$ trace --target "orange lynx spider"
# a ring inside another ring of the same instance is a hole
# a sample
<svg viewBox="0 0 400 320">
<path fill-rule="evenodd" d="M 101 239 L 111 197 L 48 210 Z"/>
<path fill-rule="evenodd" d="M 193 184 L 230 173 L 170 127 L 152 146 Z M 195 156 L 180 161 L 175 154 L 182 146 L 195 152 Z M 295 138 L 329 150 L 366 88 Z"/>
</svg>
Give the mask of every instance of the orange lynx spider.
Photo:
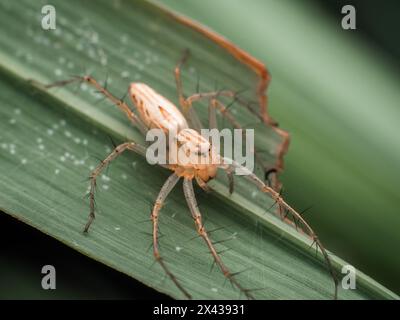
<svg viewBox="0 0 400 320">
<path fill-rule="evenodd" d="M 216 109 L 236 128 L 241 128 L 235 118 L 217 97 L 222 96 L 236 98 L 236 93 L 228 90 L 200 93 L 185 97 L 182 86 L 181 75 L 181 68 L 189 54 L 187 50 L 175 68 L 175 77 L 179 99 L 183 113 L 171 102 L 144 83 L 131 83 L 128 92 L 131 99 L 140 115 L 135 114 L 123 100 L 117 98 L 90 76 L 76 76 L 69 80 L 61 81 L 47 85 L 46 88 L 61 86 L 77 81 L 85 82 L 94 87 L 120 109 L 135 126 L 144 134 L 150 129 L 156 128 L 164 131 L 167 135 L 172 132 L 176 133 L 180 146 L 184 147 L 186 152 L 213 160 L 218 157 L 217 163 L 202 164 L 182 163 L 161 165 L 173 172 L 166 181 L 159 192 L 151 213 L 153 246 L 153 252 L 155 259 L 173 282 L 188 299 L 192 297 L 169 269 L 160 255 L 158 241 L 158 222 L 160 210 L 167 197 L 179 180 L 183 177 L 183 191 L 198 233 L 205 241 L 216 263 L 226 278 L 249 299 L 253 299 L 252 290 L 243 287 L 225 265 L 210 239 L 202 221 L 202 217 L 197 204 L 192 183 L 193 178 L 203 190 L 210 191 L 207 182 L 216 176 L 218 168 L 225 170 L 229 179 L 229 192 L 233 193 L 233 170 L 238 169 L 246 171 L 245 178 L 254 183 L 261 191 L 270 195 L 278 205 L 292 215 L 294 219 L 302 223 L 316 245 L 321 250 L 335 284 L 335 290 L 334 297 L 337 298 L 337 281 L 328 255 L 315 233 L 302 216 L 284 201 L 279 193 L 265 183 L 253 173 L 233 160 L 217 155 L 209 141 L 200 135 L 201 124 L 195 111 L 192 107 L 193 102 L 205 99 L 209 99 L 209 126 L 216 128 Z M 126 142 L 117 146 L 90 174 L 90 190 L 89 194 L 90 206 L 90 213 L 84 232 L 88 231 L 95 217 L 95 207 L 94 196 L 97 177 L 106 166 L 119 155 L 125 151 L 130 150 L 145 156 L 146 148 L 134 142 Z"/>
</svg>

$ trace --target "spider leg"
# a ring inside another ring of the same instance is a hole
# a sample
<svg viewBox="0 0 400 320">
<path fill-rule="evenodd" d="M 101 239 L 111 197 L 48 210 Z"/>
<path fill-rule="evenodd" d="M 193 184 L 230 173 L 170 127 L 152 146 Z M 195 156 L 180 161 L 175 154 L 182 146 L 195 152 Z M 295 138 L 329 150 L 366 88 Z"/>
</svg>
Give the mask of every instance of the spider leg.
<svg viewBox="0 0 400 320">
<path fill-rule="evenodd" d="M 235 274 L 230 272 L 223 262 L 221 258 L 208 235 L 206 230 L 202 221 L 202 217 L 198 207 L 193 188 L 192 180 L 185 178 L 183 184 L 184 194 L 193 218 L 195 222 L 198 234 L 203 238 L 207 245 L 213 257 L 215 262 L 219 267 L 224 275 L 234 286 L 240 290 L 240 292 L 244 293 L 249 300 L 254 298 L 251 294 L 249 290 L 242 287 L 240 283 L 235 279 Z"/>
<path fill-rule="evenodd" d="M 210 129 L 217 127 L 216 118 L 210 111 L 211 107 L 218 109 L 222 115 L 224 117 L 237 129 L 242 129 L 241 125 L 236 120 L 234 116 L 229 112 L 228 107 L 225 107 L 223 103 L 216 99 L 219 96 L 229 97 L 234 99 L 234 101 L 245 107 L 251 113 L 257 117 L 260 121 L 270 123 L 270 121 L 265 121 L 265 114 L 260 114 L 257 110 L 252 107 L 252 103 L 247 101 L 239 96 L 242 91 L 225 90 L 213 91 L 201 93 L 195 93 L 188 97 L 185 97 L 183 90 L 181 75 L 181 71 L 182 67 L 186 62 L 190 55 L 190 52 L 187 48 L 175 68 L 175 77 L 180 105 L 185 116 L 193 128 L 199 132 L 205 126 L 202 126 L 200 119 L 192 106 L 194 102 L 206 99 L 210 99 L 209 110 L 209 121 Z M 263 169 L 266 172 L 271 169 L 265 165 L 257 150 L 253 150 L 256 161 Z M 278 190 L 280 186 L 275 176 L 274 183 L 274 188 Z M 228 176 L 231 185 L 233 179 Z M 233 188 L 229 189 L 233 192 Z"/>
<path fill-rule="evenodd" d="M 174 70 L 175 77 L 178 96 L 181 109 L 184 115 L 188 120 L 192 128 L 193 128 L 199 132 L 203 126 L 197 114 L 194 109 L 189 106 L 191 105 L 187 103 L 183 90 L 181 75 L 181 71 L 182 67 L 185 63 L 189 57 L 190 52 L 187 48 L 183 54 L 181 58 L 178 62 Z"/>
<path fill-rule="evenodd" d="M 208 193 L 212 191 L 211 187 L 207 185 L 207 183 L 200 178 L 201 177 L 195 176 L 196 181 L 199 186 L 206 192 Z"/>
<path fill-rule="evenodd" d="M 244 173 L 244 177 L 259 187 L 260 190 L 264 193 L 270 194 L 277 204 L 285 210 L 292 215 L 292 216 L 297 222 L 301 222 L 305 229 L 316 245 L 321 251 L 325 260 L 330 274 L 333 280 L 334 284 L 334 299 L 337 300 L 338 286 L 338 280 L 334 272 L 332 264 L 329 256 L 327 252 L 319 239 L 314 231 L 311 227 L 298 212 L 285 202 L 279 193 L 272 188 L 268 186 L 252 172 L 238 163 L 231 159 L 222 158 L 223 162 L 219 167 L 225 170 L 231 170 L 240 169 Z"/>
<path fill-rule="evenodd" d="M 166 274 L 186 297 L 186 298 L 191 299 L 191 295 L 184 289 L 177 279 L 173 274 L 167 267 L 159 252 L 158 237 L 158 225 L 159 213 L 162 206 L 165 200 L 168 195 L 172 190 L 180 178 L 174 173 L 168 178 L 162 187 L 156 200 L 153 207 L 151 214 L 151 218 L 153 226 L 153 252 L 155 259 L 160 265 Z"/>
<path fill-rule="evenodd" d="M 218 124 L 216 115 L 216 111 L 214 99 L 210 99 L 208 109 L 208 115 L 209 129 L 218 129 Z"/>
<path fill-rule="evenodd" d="M 216 116 L 216 114 L 215 99 L 210 99 L 208 108 L 209 128 L 210 129 L 218 129 L 218 124 Z M 232 194 L 234 190 L 234 183 L 233 174 L 232 172 L 227 170 L 226 173 L 228 178 L 229 184 L 229 193 Z"/>
<path fill-rule="evenodd" d="M 217 109 L 218 109 L 222 116 L 224 116 L 231 124 L 235 129 L 239 129 L 242 130 L 242 134 L 245 135 L 245 132 L 240 124 L 230 112 L 228 108 L 221 102 L 214 98 L 210 101 L 212 101 L 212 105 Z M 253 150 L 254 155 L 256 160 L 266 173 L 268 170 L 262 159 L 256 150 Z"/>
<path fill-rule="evenodd" d="M 229 194 L 231 195 L 233 193 L 234 189 L 234 176 L 232 171 L 226 170 L 227 178 L 228 176 L 229 186 Z"/>
<path fill-rule="evenodd" d="M 219 111 L 221 115 L 227 119 L 235 129 L 241 129 L 245 136 L 245 132 L 240 124 L 235 118 L 229 110 L 222 102 L 217 99 L 218 96 L 236 97 L 234 92 L 225 90 L 221 91 L 195 94 L 186 99 L 186 104 L 188 105 L 189 109 L 194 111 L 194 108 L 192 108 L 192 103 L 204 99 L 208 99 L 210 100 L 208 109 L 209 113 L 209 129 L 217 128 L 217 123 L 215 110 Z M 266 173 L 269 169 L 264 163 L 262 159 L 257 150 L 253 150 L 254 155 L 257 162 L 263 169 Z M 233 178 L 228 176 L 231 187 L 229 188 L 233 191 Z"/>
<path fill-rule="evenodd" d="M 200 93 L 196 93 L 190 96 L 185 99 L 185 103 L 186 103 L 190 106 L 195 102 L 206 99 L 214 98 L 217 96 L 221 96 L 233 98 L 236 98 L 237 93 L 231 90 L 222 90 L 218 91 L 213 91 Z"/>
<path fill-rule="evenodd" d="M 98 176 L 105 167 L 113 160 L 118 156 L 128 149 L 138 153 L 145 156 L 145 148 L 133 142 L 128 142 L 119 145 L 103 160 L 100 163 L 91 173 L 89 178 L 90 180 L 90 193 L 89 191 L 90 210 L 89 217 L 84 229 L 84 232 L 87 233 L 92 223 L 95 218 L 95 202 L 94 195 L 96 187 L 96 180 Z"/>
<path fill-rule="evenodd" d="M 184 107 L 185 105 L 185 99 L 181 77 L 181 70 L 183 65 L 186 61 L 190 54 L 190 50 L 186 49 L 175 67 L 174 71 L 176 84 L 179 101 L 181 106 Z"/>
<path fill-rule="evenodd" d="M 141 120 L 129 107 L 123 100 L 116 97 L 106 88 L 96 81 L 93 77 L 87 75 L 85 76 L 76 76 L 71 79 L 57 82 L 50 84 L 46 85 L 45 88 L 51 88 L 55 87 L 64 86 L 70 83 L 75 82 L 83 82 L 87 83 L 94 88 L 115 105 L 124 113 L 134 126 L 136 126 L 144 135 L 147 133 L 147 129 L 145 125 Z"/>
<path fill-rule="evenodd" d="M 222 96 L 232 98 L 234 99 L 234 101 L 245 107 L 248 111 L 259 119 L 259 120 L 264 122 L 264 117 L 260 115 L 256 109 L 251 106 L 255 103 L 248 102 L 244 99 L 240 97 L 239 98 L 240 91 L 226 90 L 220 90 L 218 91 L 213 91 L 200 93 L 196 93 L 190 96 L 185 99 L 185 103 L 187 104 L 187 107 L 191 107 L 194 102 L 199 101 L 205 99 L 214 98 L 218 96 Z"/>
</svg>

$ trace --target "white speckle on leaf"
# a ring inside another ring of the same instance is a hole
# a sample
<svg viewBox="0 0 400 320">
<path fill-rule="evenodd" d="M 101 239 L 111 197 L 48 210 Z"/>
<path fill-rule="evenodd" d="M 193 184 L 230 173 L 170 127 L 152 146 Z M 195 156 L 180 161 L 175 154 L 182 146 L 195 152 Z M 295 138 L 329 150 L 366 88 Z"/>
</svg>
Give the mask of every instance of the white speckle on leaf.
<svg viewBox="0 0 400 320">
<path fill-rule="evenodd" d="M 80 144 L 81 143 L 81 139 L 77 137 L 73 139 L 75 140 L 73 141 L 77 144 Z"/>
<path fill-rule="evenodd" d="M 24 165 L 27 163 L 27 159 L 23 158 L 22 160 L 21 158 L 21 164 Z"/>
<path fill-rule="evenodd" d="M 64 72 L 60 69 L 58 68 L 54 70 L 55 75 L 57 76 L 61 76 L 63 73 Z"/>
<path fill-rule="evenodd" d="M 67 159 L 63 156 L 61 156 L 60 159 L 60 161 L 65 162 L 66 160 Z"/>
<path fill-rule="evenodd" d="M 109 182 L 111 179 L 111 178 L 104 174 L 102 174 L 101 178 L 104 182 L 105 181 Z"/>
<path fill-rule="evenodd" d="M 109 188 L 109 186 L 107 185 L 102 185 L 102 187 L 104 190 L 108 190 Z"/>
<path fill-rule="evenodd" d="M 47 134 L 51 136 L 52 134 L 53 136 L 54 131 L 51 129 L 47 129 Z"/>
<path fill-rule="evenodd" d="M 88 52 L 88 56 L 93 59 L 97 58 L 96 57 L 96 53 L 94 49 L 90 48 L 89 48 Z"/>
<path fill-rule="evenodd" d="M 88 85 L 85 83 L 81 83 L 80 88 L 82 91 L 87 91 L 88 89 Z"/>
<path fill-rule="evenodd" d="M 114 227 L 115 230 L 118 231 L 121 229 L 119 226 Z"/>
<path fill-rule="evenodd" d="M 60 169 L 55 169 L 54 173 L 57 175 L 60 173 Z"/>
<path fill-rule="evenodd" d="M 102 66 L 106 66 L 108 61 L 107 58 L 107 56 L 101 56 L 100 58 L 100 62 Z"/>
<path fill-rule="evenodd" d="M 68 131 L 65 131 L 64 134 L 64 135 L 69 138 L 73 135 Z"/>
<path fill-rule="evenodd" d="M 66 120 L 63 119 L 61 120 L 60 121 L 61 126 L 65 126 L 66 124 Z"/>
<path fill-rule="evenodd" d="M 87 139 L 83 139 L 82 144 L 84 145 L 88 145 L 88 143 Z"/>
<path fill-rule="evenodd" d="M 127 179 L 127 175 L 124 173 L 121 175 L 122 179 L 126 180 Z"/>
<path fill-rule="evenodd" d="M 175 248 L 177 252 L 180 252 L 182 249 L 182 247 L 176 246 Z"/>
<path fill-rule="evenodd" d="M 43 140 L 42 138 L 38 138 L 37 137 L 36 142 L 40 144 L 41 142 L 42 144 Z"/>
<path fill-rule="evenodd" d="M 41 144 L 38 146 L 39 150 L 44 150 L 45 148 L 46 147 L 42 144 Z"/>
<path fill-rule="evenodd" d="M 210 289 L 212 290 L 210 291 L 217 292 L 218 292 L 218 289 L 214 287 Z"/>
<path fill-rule="evenodd" d="M 90 42 L 93 44 L 97 44 L 99 39 L 99 37 L 98 33 L 93 31 L 91 34 L 90 38 Z"/>
<path fill-rule="evenodd" d="M 15 114 L 20 115 L 21 114 L 21 110 L 17 108 L 17 109 L 14 110 L 14 112 Z"/>
<path fill-rule="evenodd" d="M 121 77 L 124 78 L 128 78 L 130 74 L 129 72 L 125 70 L 126 71 L 122 71 L 121 73 Z"/>
<path fill-rule="evenodd" d="M 95 97 L 95 98 L 100 99 L 104 96 L 103 95 L 101 92 L 91 91 L 90 94 Z"/>
<path fill-rule="evenodd" d="M 16 119 L 12 118 L 9 120 L 10 125 L 11 124 L 15 124 L 16 123 Z"/>
<path fill-rule="evenodd" d="M 126 44 L 128 42 L 129 38 L 127 34 L 123 34 L 120 38 L 121 42 L 124 44 Z"/>
</svg>

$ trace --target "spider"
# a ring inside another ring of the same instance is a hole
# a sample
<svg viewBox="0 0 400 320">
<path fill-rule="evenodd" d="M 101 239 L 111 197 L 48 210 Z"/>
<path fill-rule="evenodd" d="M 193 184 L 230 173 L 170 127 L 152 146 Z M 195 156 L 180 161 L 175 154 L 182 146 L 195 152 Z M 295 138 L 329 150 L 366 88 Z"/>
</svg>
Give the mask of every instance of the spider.
<svg viewBox="0 0 400 320">
<path fill-rule="evenodd" d="M 237 99 L 237 92 L 226 90 L 194 94 L 188 97 L 184 96 L 180 70 L 190 54 L 187 49 L 177 64 L 174 71 L 180 108 L 154 90 L 146 84 L 135 82 L 130 84 L 128 91 L 129 96 L 136 108 L 137 114 L 133 112 L 123 100 L 117 98 L 91 76 L 76 76 L 68 80 L 56 82 L 44 87 L 49 88 L 66 85 L 75 81 L 84 82 L 93 87 L 101 93 L 122 111 L 135 127 L 145 134 L 148 130 L 156 128 L 164 131 L 166 135 L 174 134 L 187 154 L 200 158 L 209 157 L 213 162 L 183 163 L 169 163 L 161 165 L 172 172 L 161 188 L 151 211 L 153 252 L 154 257 L 167 275 L 186 298 L 190 299 L 191 295 L 182 285 L 168 267 L 160 254 L 158 239 L 159 213 L 167 197 L 179 180 L 183 178 L 183 190 L 186 201 L 196 226 L 197 233 L 205 242 L 216 263 L 225 277 L 242 293 L 249 299 L 253 299 L 252 290 L 243 287 L 223 262 L 208 234 L 202 221 L 202 216 L 197 204 L 193 186 L 193 179 L 205 191 L 211 191 L 207 182 L 216 177 L 218 168 L 224 170 L 229 177 L 229 192 L 233 193 L 233 172 L 238 169 L 245 173 L 244 177 L 257 186 L 262 192 L 270 195 L 274 200 L 286 213 L 290 213 L 295 220 L 302 223 L 305 230 L 322 253 L 335 284 L 334 298 L 337 299 L 337 281 L 328 254 L 313 230 L 298 212 L 285 202 L 279 193 L 260 179 L 257 175 L 235 161 L 217 154 L 210 142 L 200 134 L 201 124 L 192 104 L 197 101 L 205 99 L 209 100 L 209 128 L 217 128 L 216 109 L 236 128 L 242 128 L 218 97 L 223 96 Z M 96 179 L 107 165 L 126 150 L 133 151 L 145 157 L 147 148 L 132 141 L 119 144 L 90 174 L 90 190 L 89 194 L 90 210 L 88 220 L 83 231 L 87 233 L 95 217 L 95 199 Z"/>
</svg>

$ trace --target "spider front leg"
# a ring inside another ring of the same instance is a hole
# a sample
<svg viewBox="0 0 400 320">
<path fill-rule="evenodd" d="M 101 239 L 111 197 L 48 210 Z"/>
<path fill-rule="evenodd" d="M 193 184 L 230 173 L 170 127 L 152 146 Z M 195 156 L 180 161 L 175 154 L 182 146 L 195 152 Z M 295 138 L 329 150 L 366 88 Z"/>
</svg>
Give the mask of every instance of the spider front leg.
<svg viewBox="0 0 400 320">
<path fill-rule="evenodd" d="M 123 100 L 116 97 L 109 91 L 103 86 L 93 78 L 87 75 L 85 76 L 76 76 L 71 79 L 67 80 L 60 81 L 50 84 L 49 84 L 44 87 L 48 89 L 50 88 L 64 86 L 71 83 L 76 82 L 84 82 L 93 87 L 121 110 L 131 122 L 135 126 L 146 136 L 147 131 L 146 127 L 142 121 L 129 107 Z"/>
<path fill-rule="evenodd" d="M 311 227 L 298 212 L 285 202 L 279 193 L 272 188 L 268 186 L 256 175 L 246 168 L 242 166 L 238 163 L 232 159 L 222 158 L 222 163 L 219 167 L 225 170 L 233 170 L 240 169 L 244 176 L 248 180 L 255 184 L 263 193 L 267 193 L 274 199 L 275 203 L 279 205 L 279 208 L 291 214 L 294 220 L 301 223 L 304 227 L 306 231 L 313 241 L 311 246 L 315 243 L 318 249 L 320 249 L 326 262 L 328 269 L 334 283 L 334 299 L 337 300 L 338 286 L 338 280 L 334 272 L 332 264 L 329 256 L 327 252 L 318 237 L 314 231 Z"/>
<path fill-rule="evenodd" d="M 193 188 L 192 180 L 184 178 L 183 187 L 186 200 L 190 210 L 193 218 L 195 222 L 198 234 L 201 236 L 206 243 L 213 257 L 215 262 L 219 267 L 225 277 L 249 299 L 255 299 L 251 294 L 249 289 L 244 289 L 234 276 L 225 265 L 222 260 L 208 235 L 206 230 L 202 221 L 202 217 L 198 207 Z"/>
<path fill-rule="evenodd" d="M 179 101 L 180 105 L 185 109 L 185 99 L 181 77 L 181 70 L 183 65 L 186 61 L 190 54 L 190 50 L 186 49 L 183 54 L 181 58 L 178 62 L 174 70 L 176 84 Z"/>
<path fill-rule="evenodd" d="M 96 180 L 98 176 L 105 167 L 113 160 L 118 156 L 128 149 L 138 153 L 145 156 L 145 148 L 133 142 L 128 142 L 119 145 L 102 161 L 100 163 L 91 173 L 89 177 L 90 181 L 90 193 L 89 191 L 90 210 L 89 217 L 84 229 L 84 232 L 87 233 L 92 223 L 95 218 L 95 202 L 94 195 L 96 187 Z"/>
</svg>

